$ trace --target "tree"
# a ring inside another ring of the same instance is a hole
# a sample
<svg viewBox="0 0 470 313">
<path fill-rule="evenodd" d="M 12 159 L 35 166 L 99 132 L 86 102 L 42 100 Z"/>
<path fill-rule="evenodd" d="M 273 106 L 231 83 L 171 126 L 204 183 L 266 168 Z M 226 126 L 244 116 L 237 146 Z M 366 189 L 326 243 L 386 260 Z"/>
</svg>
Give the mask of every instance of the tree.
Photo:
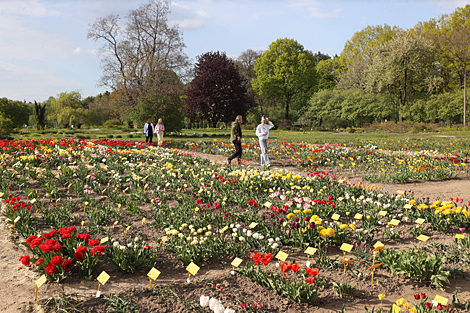
<svg viewBox="0 0 470 313">
<path fill-rule="evenodd" d="M 80 122 L 82 117 L 85 116 L 86 112 L 82 105 L 82 97 L 80 91 L 74 91 L 70 92 L 63 92 L 57 95 L 57 98 L 52 99 L 51 104 L 51 112 L 47 117 L 49 121 L 53 122 L 57 122 L 58 126 L 67 127 L 74 124 L 76 125 Z"/>
<path fill-rule="evenodd" d="M 181 130 L 183 126 L 185 117 L 184 110 L 184 102 L 174 86 L 164 84 L 153 89 L 140 99 L 138 104 L 133 112 L 133 119 L 136 124 L 142 127 L 146 123 L 149 118 L 151 118 L 155 126 L 159 118 L 162 118 L 166 132 L 177 131 Z"/>
<path fill-rule="evenodd" d="M 414 35 L 407 33 L 402 33 L 390 41 L 375 47 L 373 51 L 373 56 L 372 63 L 367 70 L 366 90 L 372 92 L 386 92 L 398 102 L 398 121 L 402 121 L 403 112 L 408 96 L 418 93 L 429 93 L 440 82 L 438 74 L 434 65 L 434 51 L 432 42 L 420 35 Z"/>
<path fill-rule="evenodd" d="M 263 51 L 257 51 L 249 49 L 240 54 L 234 61 L 239 70 L 240 74 L 244 78 L 244 82 L 246 86 L 248 99 L 249 99 L 248 107 L 251 107 L 253 105 L 258 104 L 262 116 L 263 114 L 263 98 L 258 96 L 255 92 L 252 87 L 252 80 L 256 78 L 256 73 L 254 69 L 254 65 L 257 59 L 262 55 Z"/>
<path fill-rule="evenodd" d="M 402 31 L 399 27 L 395 26 L 392 27 L 386 24 L 382 25 L 368 26 L 358 32 L 354 33 L 353 37 L 346 42 L 340 57 L 343 66 L 347 66 L 353 62 L 357 58 L 362 58 L 366 60 L 371 58 L 373 48 L 378 45 L 383 44 L 393 39 L 396 35 Z"/>
<path fill-rule="evenodd" d="M 20 101 L 10 100 L 6 98 L 0 98 L 0 112 L 5 117 L 3 118 L 9 119 L 12 123 L 14 128 L 17 127 L 21 127 L 29 121 L 29 116 L 31 112 L 30 108 L 27 104 Z"/>
<path fill-rule="evenodd" d="M 292 100 L 296 97 L 305 97 L 307 100 L 315 90 L 317 82 L 316 65 L 315 59 L 303 46 L 293 39 L 283 38 L 271 43 L 268 50 L 255 62 L 255 69 L 257 76 L 252 82 L 253 89 L 260 95 L 273 99 L 279 99 L 284 103 L 285 111 L 285 119 L 289 121 L 289 111 Z"/>
<path fill-rule="evenodd" d="M 39 102 L 39 105 L 35 100 L 34 105 L 34 115 L 36 122 L 36 126 L 37 130 L 44 130 L 46 123 L 45 114 L 46 108 L 46 104 L 45 102 L 42 106 Z"/>
<path fill-rule="evenodd" d="M 119 15 L 111 14 L 106 17 L 97 19 L 95 23 L 90 26 L 87 36 L 88 39 L 103 42 L 101 49 L 101 66 L 103 73 L 99 85 L 109 87 L 114 91 L 119 91 L 126 105 L 135 106 L 138 102 L 138 98 L 142 96 L 148 91 L 153 89 L 166 80 L 169 73 L 176 73 L 179 77 L 183 76 L 189 63 L 188 58 L 182 50 L 186 47 L 177 26 L 169 27 L 167 17 L 170 12 L 170 0 L 151 0 L 147 3 L 141 4 L 137 9 L 128 11 L 126 27 L 120 28 L 119 23 Z"/>
<path fill-rule="evenodd" d="M 209 52 L 197 57 L 197 62 L 194 69 L 194 78 L 186 92 L 187 97 L 185 101 L 187 113 L 191 121 L 200 120 L 207 120 L 212 127 L 216 127 L 217 123 L 221 121 L 226 123 L 231 121 L 238 115 L 245 115 L 247 108 L 247 91 L 245 83 L 233 61 L 228 58 L 225 53 L 215 52 Z"/>
<path fill-rule="evenodd" d="M 5 137 L 6 137 L 12 132 L 14 128 L 13 123 L 10 118 L 5 117 L 1 111 L 0 112 L 0 138 Z"/>
</svg>

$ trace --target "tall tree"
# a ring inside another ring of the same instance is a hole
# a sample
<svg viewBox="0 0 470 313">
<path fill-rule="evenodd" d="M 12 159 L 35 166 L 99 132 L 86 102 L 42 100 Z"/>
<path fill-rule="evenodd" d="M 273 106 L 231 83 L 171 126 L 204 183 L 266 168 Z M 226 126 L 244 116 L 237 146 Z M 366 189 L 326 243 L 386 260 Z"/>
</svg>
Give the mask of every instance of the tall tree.
<svg viewBox="0 0 470 313">
<path fill-rule="evenodd" d="M 49 121 L 53 122 L 57 122 L 58 126 L 63 127 L 67 127 L 70 125 L 76 125 L 80 122 L 82 117 L 85 116 L 86 112 L 82 105 L 82 97 L 80 91 L 73 91 L 71 92 L 63 92 L 57 95 L 57 98 L 52 99 L 51 104 L 51 113 L 47 117 Z"/>
<path fill-rule="evenodd" d="M 257 95 L 253 89 L 251 84 L 252 80 L 256 78 L 256 73 L 254 69 L 254 65 L 257 59 L 262 55 L 263 51 L 257 51 L 249 49 L 240 54 L 234 61 L 239 70 L 240 73 L 244 79 L 246 85 L 247 91 L 247 95 L 249 99 L 249 106 L 256 104 L 258 105 L 262 116 L 263 114 L 263 99 Z"/>
<path fill-rule="evenodd" d="M 46 123 L 45 115 L 46 109 L 46 103 L 42 104 L 40 103 L 38 104 L 35 100 L 34 105 L 34 114 L 36 122 L 36 126 L 37 130 L 44 130 Z"/>
<path fill-rule="evenodd" d="M 183 76 L 189 64 L 188 58 L 184 52 L 185 44 L 177 26 L 169 27 L 167 17 L 170 12 L 170 0 L 149 0 L 149 2 L 140 5 L 137 9 L 129 11 L 126 24 L 123 28 L 119 26 L 119 15 L 111 14 L 103 18 L 98 18 L 95 23 L 90 26 L 87 37 L 95 41 L 103 42 L 101 49 L 101 66 L 103 73 L 99 85 L 109 87 L 114 91 L 119 91 L 127 105 L 133 106 L 138 103 L 138 98 L 167 79 L 169 71 L 176 73 L 179 77 Z"/>
<path fill-rule="evenodd" d="M 375 46 L 386 43 L 395 37 L 399 33 L 403 30 L 396 26 L 392 27 L 386 24 L 383 25 L 369 26 L 355 33 L 351 39 L 347 40 L 340 56 L 342 65 L 346 67 L 353 62 L 355 58 L 369 59 L 372 55 L 372 50 Z"/>
<path fill-rule="evenodd" d="M 403 112 L 408 96 L 418 93 L 426 93 L 432 91 L 436 84 L 440 82 L 438 74 L 434 65 L 434 51 L 432 42 L 420 35 L 414 35 L 407 33 L 402 33 L 390 41 L 380 45 L 374 48 L 372 64 L 368 67 L 366 85 L 366 90 L 372 92 L 386 92 L 398 102 L 398 121 L 402 121 Z"/>
<path fill-rule="evenodd" d="M 245 115 L 247 110 L 246 99 L 246 95 L 247 91 L 245 83 L 233 61 L 228 58 L 225 53 L 215 52 L 209 52 L 197 57 L 197 62 L 194 69 L 194 78 L 187 90 L 185 102 L 187 114 L 192 121 L 199 120 L 207 120 L 211 126 L 216 127 L 217 121 L 228 122 L 234 119 L 238 115 Z"/>
<path fill-rule="evenodd" d="M 253 88 L 259 95 L 283 101 L 285 109 L 285 119 L 289 121 L 289 111 L 292 100 L 296 97 L 304 97 L 308 99 L 315 89 L 317 83 L 316 64 L 314 56 L 305 50 L 303 46 L 293 39 L 283 38 L 271 43 L 268 49 L 255 63 L 255 69 L 257 76 L 252 82 Z"/>
</svg>

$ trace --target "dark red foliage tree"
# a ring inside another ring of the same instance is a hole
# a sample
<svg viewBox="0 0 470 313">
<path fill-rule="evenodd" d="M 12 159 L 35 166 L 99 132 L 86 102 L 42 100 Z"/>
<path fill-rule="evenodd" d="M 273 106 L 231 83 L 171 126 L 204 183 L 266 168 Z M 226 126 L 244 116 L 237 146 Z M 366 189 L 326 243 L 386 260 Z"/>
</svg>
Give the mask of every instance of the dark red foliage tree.
<svg viewBox="0 0 470 313">
<path fill-rule="evenodd" d="M 187 97 L 185 101 L 187 113 L 192 122 L 197 121 L 207 121 L 212 127 L 216 127 L 217 123 L 221 121 L 226 123 L 234 120 L 237 115 L 245 115 L 248 108 L 247 90 L 242 77 L 239 72 L 233 61 L 228 58 L 225 53 L 215 52 L 209 52 L 197 57 L 197 62 L 194 69 L 194 78 L 186 92 Z"/>
</svg>

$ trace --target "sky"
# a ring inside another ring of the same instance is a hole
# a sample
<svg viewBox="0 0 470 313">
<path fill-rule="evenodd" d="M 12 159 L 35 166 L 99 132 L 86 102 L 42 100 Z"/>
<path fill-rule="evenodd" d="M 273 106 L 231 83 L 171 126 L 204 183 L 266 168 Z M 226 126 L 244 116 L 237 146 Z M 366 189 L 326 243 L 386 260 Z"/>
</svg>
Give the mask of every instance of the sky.
<svg viewBox="0 0 470 313">
<path fill-rule="evenodd" d="M 223 51 L 230 57 L 236 57 L 246 50 L 266 50 L 271 43 L 280 38 L 291 38 L 303 45 L 305 49 L 330 55 L 340 54 L 347 40 L 366 27 L 386 24 L 404 29 L 412 28 L 419 22 L 451 13 L 457 8 L 470 4 L 470 0 L 173 0 L 168 20 L 171 25 L 178 25 L 186 45 L 185 53 L 194 62 L 198 56 L 210 51 Z M 86 39 L 89 25 L 109 14 L 119 14 L 123 23 L 128 12 L 147 0 L 0 0 L 0 98 L 31 102 L 35 100 L 41 102 L 62 92 L 80 91 L 83 97 L 95 96 L 108 90 L 97 85 L 102 74 L 98 52 L 101 43 Z"/>
</svg>

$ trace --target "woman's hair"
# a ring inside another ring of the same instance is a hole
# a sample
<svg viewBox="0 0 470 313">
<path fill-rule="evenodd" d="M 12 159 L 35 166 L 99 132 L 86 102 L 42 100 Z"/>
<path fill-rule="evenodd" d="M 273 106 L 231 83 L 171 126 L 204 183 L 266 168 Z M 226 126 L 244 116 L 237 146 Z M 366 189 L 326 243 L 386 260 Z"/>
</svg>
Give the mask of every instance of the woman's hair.
<svg viewBox="0 0 470 313">
<path fill-rule="evenodd" d="M 158 120 L 158 123 L 162 123 L 162 119 L 160 117 Z"/>
<path fill-rule="evenodd" d="M 149 118 L 147 122 L 147 123 L 151 123 L 151 118 Z"/>
</svg>

